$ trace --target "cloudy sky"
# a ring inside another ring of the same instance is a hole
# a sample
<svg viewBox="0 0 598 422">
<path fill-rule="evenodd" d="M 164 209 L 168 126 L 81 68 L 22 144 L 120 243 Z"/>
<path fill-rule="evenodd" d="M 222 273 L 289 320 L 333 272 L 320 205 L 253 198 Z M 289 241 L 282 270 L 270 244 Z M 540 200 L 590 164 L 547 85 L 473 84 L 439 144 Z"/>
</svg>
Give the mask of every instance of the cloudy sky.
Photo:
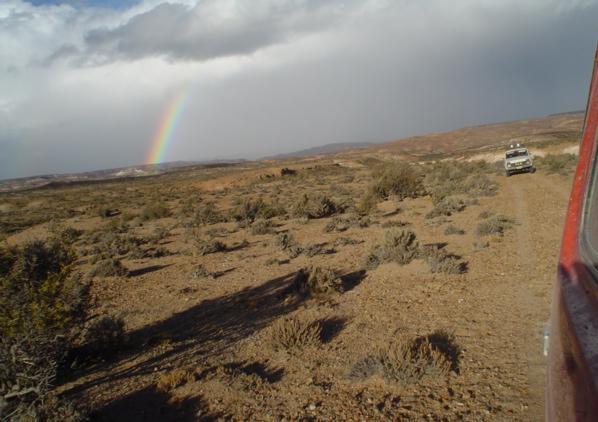
<svg viewBox="0 0 598 422">
<path fill-rule="evenodd" d="M 598 31 L 598 0 L 166 0 L 0 0 L 0 178 L 107 168 L 144 163 L 166 107 L 177 95 L 185 98 L 164 161 L 224 158 L 251 158 L 335 142 L 374 142 L 477 124 L 531 117 L 584 108 Z"/>
</svg>

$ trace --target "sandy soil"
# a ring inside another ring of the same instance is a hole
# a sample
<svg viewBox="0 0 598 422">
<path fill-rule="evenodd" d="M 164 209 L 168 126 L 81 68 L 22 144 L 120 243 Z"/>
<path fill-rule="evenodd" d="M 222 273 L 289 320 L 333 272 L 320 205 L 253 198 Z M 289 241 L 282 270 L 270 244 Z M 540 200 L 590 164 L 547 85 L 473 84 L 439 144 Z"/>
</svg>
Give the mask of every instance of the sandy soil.
<svg viewBox="0 0 598 422">
<path fill-rule="evenodd" d="M 221 238 L 233 250 L 199 257 L 182 253 L 187 246 L 184 229 L 176 228 L 160 244 L 176 254 L 159 258 L 123 261 L 131 271 L 130 277 L 96 279 L 93 284 L 94 314 L 120 315 L 125 319 L 131 346 L 113 361 L 77 371 L 58 388 L 64 396 L 94 408 L 93 417 L 100 420 L 289 420 L 308 419 L 326 420 L 419 419 L 442 420 L 543 420 L 544 385 L 543 328 L 547 320 L 562 227 L 571 179 L 539 172 L 508 177 L 493 176 L 500 186 L 497 196 L 479 198 L 479 203 L 438 223 L 423 217 L 432 207 L 429 197 L 403 201 L 399 214 L 388 213 L 397 206 L 392 201 L 380 205 L 381 212 L 368 228 L 352 228 L 342 233 L 326 233 L 322 230 L 330 218 L 309 221 L 279 220 L 276 231 L 290 231 L 299 243 L 324 243 L 331 247 L 339 237 L 348 237 L 361 243 L 333 246 L 337 253 L 290 259 L 287 253 L 272 246 L 272 235 L 253 235 L 243 228 Z M 359 380 L 348 376 L 354 364 L 398 335 L 426 335 L 440 328 L 454 333 L 461 350 L 456 369 L 443 379 L 401 386 L 377 376 Z M 469 271 L 461 275 L 433 274 L 420 259 L 402 267 L 391 262 L 368 272 L 363 266 L 368 249 L 383 236 L 382 223 L 392 220 L 408 221 L 422 243 L 446 243 L 446 249 L 466 259 Z M 280 352 L 270 347 L 269 336 L 272 323 L 291 314 L 318 319 L 324 328 L 323 344 L 294 353 Z M 312 264 L 333 268 L 347 277 L 348 289 L 343 293 L 317 299 L 305 299 L 286 292 L 295 272 Z M 518 223 L 502 236 L 480 238 L 474 233 L 484 210 L 514 218 Z M 155 389 L 157 381 L 178 368 L 191 374 L 183 384 L 166 392 Z M 200 263 L 219 277 L 194 279 L 188 274 Z M 466 231 L 465 235 L 444 235 L 449 222 Z M 153 225 L 169 226 L 175 219 L 163 219 L 138 229 L 151 232 Z M 233 229 L 233 222 L 208 227 Z M 281 264 L 266 265 L 274 257 Z"/>
</svg>

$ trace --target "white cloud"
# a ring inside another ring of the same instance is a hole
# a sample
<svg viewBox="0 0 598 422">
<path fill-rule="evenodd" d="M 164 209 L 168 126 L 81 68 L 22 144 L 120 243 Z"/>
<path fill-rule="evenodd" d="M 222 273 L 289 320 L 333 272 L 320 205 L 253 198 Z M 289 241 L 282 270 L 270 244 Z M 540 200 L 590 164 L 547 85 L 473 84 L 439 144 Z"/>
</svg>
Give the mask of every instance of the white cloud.
<svg viewBox="0 0 598 422">
<path fill-rule="evenodd" d="M 34 6 L 23 1 L 3 0 L 0 9 L 0 177 L 20 176 L 34 173 L 70 171 L 139 163 L 143 158 L 158 120 L 168 99 L 182 88 L 190 90 L 189 104 L 176 131 L 168 159 L 206 159 L 218 156 L 256 156 L 330 142 L 386 140 L 412 134 L 583 107 L 596 38 L 594 17 L 598 9 L 597 1 L 454 1 L 373 0 L 363 1 L 268 0 L 145 1 L 124 11 L 67 6 Z"/>
</svg>

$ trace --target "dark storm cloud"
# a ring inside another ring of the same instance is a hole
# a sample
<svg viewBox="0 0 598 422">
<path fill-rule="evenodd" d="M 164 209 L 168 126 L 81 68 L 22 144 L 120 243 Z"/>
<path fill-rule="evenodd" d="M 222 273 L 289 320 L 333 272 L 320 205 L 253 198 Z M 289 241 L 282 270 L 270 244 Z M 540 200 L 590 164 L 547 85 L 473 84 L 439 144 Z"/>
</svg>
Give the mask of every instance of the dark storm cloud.
<svg viewBox="0 0 598 422">
<path fill-rule="evenodd" d="M 300 1 L 280 1 L 265 5 L 251 2 L 234 4 L 209 0 L 200 2 L 192 8 L 182 4 L 163 3 L 144 13 L 135 16 L 121 26 L 109 29 L 104 28 L 91 31 L 85 37 L 85 54 L 101 58 L 107 61 L 118 59 L 130 60 L 151 56 L 164 56 L 170 59 L 203 60 L 234 55 L 247 55 L 267 46 L 287 41 L 299 34 L 318 30 L 331 24 L 345 12 L 345 2 L 322 2 L 318 0 Z"/>
</svg>

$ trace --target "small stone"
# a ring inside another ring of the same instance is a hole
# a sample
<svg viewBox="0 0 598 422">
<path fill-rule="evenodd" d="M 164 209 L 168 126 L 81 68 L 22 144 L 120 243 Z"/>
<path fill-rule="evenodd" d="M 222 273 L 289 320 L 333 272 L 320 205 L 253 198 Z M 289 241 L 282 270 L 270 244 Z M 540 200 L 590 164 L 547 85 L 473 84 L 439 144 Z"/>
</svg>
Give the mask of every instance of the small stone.
<svg viewBox="0 0 598 422">
<path fill-rule="evenodd" d="M 312 403 L 313 404 L 309 404 L 308 408 L 310 411 L 314 411 L 316 409 L 316 405 Z"/>
</svg>

